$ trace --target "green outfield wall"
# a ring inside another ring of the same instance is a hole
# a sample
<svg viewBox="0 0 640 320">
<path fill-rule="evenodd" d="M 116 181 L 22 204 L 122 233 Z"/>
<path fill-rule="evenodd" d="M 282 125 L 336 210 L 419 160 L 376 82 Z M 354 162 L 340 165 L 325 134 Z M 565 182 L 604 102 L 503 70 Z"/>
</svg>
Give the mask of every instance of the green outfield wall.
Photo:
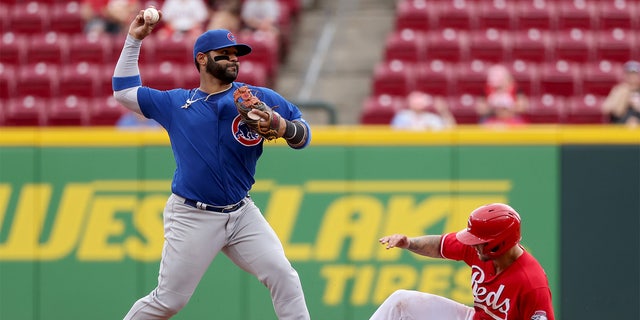
<svg viewBox="0 0 640 320">
<path fill-rule="evenodd" d="M 316 127 L 311 145 L 305 150 L 292 150 L 280 142 L 266 144 L 251 195 L 278 234 L 291 261 L 300 274 L 313 319 L 352 320 L 368 319 L 375 309 L 396 288 L 416 289 L 446 296 L 466 304 L 472 303 L 468 268 L 464 264 L 420 257 L 401 250 L 383 250 L 376 239 L 392 232 L 413 236 L 457 231 L 465 226 L 469 211 L 484 203 L 505 202 L 517 208 L 523 219 L 523 245 L 537 257 L 548 274 L 559 319 L 592 319 L 595 296 L 622 294 L 623 299 L 639 302 L 638 286 L 640 191 L 640 131 L 616 127 L 548 127 L 504 130 L 488 130 L 471 126 L 437 133 L 392 131 L 383 127 Z M 166 134 L 160 131 L 119 131 L 110 128 L 74 129 L 0 129 L 0 320 L 121 319 L 134 301 L 155 287 L 162 244 L 162 213 L 175 167 Z M 220 319 L 263 320 L 275 319 L 267 289 L 220 254 L 214 261 L 188 305 L 175 319 Z M 599 280 L 599 292 L 590 292 L 583 277 L 601 277 L 604 264 L 616 283 Z M 605 251 L 611 238 L 631 249 L 616 255 L 614 266 Z M 617 309 L 621 318 L 638 318 L 638 303 Z M 611 213 L 604 207 L 615 190 L 623 190 Z M 591 218 L 599 216 L 617 217 L 604 223 Z M 609 176 L 622 167 L 630 174 Z M 596 184 L 591 177 L 607 180 Z M 616 230 L 624 230 L 626 235 L 617 235 Z"/>
</svg>

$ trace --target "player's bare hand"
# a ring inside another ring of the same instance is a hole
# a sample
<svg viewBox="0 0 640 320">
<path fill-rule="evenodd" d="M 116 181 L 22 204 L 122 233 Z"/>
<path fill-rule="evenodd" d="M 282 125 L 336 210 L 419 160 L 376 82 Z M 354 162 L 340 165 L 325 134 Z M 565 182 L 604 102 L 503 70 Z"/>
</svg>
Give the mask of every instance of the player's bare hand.
<svg viewBox="0 0 640 320">
<path fill-rule="evenodd" d="M 129 31 L 129 35 L 136 39 L 141 40 L 148 36 L 159 22 L 162 20 L 162 12 L 158 9 L 159 17 L 158 21 L 153 23 L 149 20 L 145 20 L 144 15 L 144 10 L 140 10 L 130 25 Z"/>
<path fill-rule="evenodd" d="M 393 235 L 385 236 L 379 239 L 379 241 L 382 245 L 386 245 L 385 249 L 388 249 L 396 247 L 405 249 L 409 247 L 409 239 L 407 236 L 399 234 L 395 234 Z"/>
</svg>

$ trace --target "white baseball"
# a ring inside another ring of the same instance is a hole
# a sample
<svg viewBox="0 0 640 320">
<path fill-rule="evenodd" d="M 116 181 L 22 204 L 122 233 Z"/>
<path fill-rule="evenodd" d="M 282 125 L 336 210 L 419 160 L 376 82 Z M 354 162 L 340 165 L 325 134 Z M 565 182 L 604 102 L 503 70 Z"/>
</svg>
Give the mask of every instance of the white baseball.
<svg viewBox="0 0 640 320">
<path fill-rule="evenodd" d="M 144 19 L 148 21 L 150 22 L 148 23 L 156 23 L 159 21 L 160 15 L 159 17 L 159 13 L 156 8 L 150 7 L 144 10 Z"/>
</svg>

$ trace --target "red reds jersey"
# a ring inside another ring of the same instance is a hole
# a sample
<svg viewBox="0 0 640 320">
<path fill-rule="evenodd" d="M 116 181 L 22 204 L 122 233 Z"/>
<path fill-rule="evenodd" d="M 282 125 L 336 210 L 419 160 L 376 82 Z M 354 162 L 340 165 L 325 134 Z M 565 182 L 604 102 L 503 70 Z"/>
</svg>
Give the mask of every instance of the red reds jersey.
<svg viewBox="0 0 640 320">
<path fill-rule="evenodd" d="M 464 245 L 456 239 L 455 232 L 442 236 L 441 254 L 444 258 L 454 260 L 462 260 L 471 267 L 471 282 L 474 299 L 474 320 L 553 320 L 554 316 L 550 290 L 545 272 L 536 259 L 526 251 L 506 269 L 496 276 L 492 261 L 481 261 L 478 256 L 476 250 L 471 246 Z"/>
</svg>

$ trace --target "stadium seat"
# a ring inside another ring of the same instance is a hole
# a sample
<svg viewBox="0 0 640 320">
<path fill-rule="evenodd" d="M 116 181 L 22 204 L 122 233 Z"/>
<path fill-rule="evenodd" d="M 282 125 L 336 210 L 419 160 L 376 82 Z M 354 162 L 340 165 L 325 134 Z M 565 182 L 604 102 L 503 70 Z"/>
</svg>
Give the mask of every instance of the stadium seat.
<svg viewBox="0 0 640 320">
<path fill-rule="evenodd" d="M 256 86 L 269 86 L 269 85 L 266 73 L 266 69 L 264 65 L 260 64 L 250 61 L 244 61 L 242 65 L 236 81 L 245 83 Z"/>
<path fill-rule="evenodd" d="M 157 64 L 145 64 L 140 67 L 141 76 L 143 85 L 159 90 L 169 90 L 183 87 L 180 64 L 170 61 L 164 61 Z"/>
<path fill-rule="evenodd" d="M 596 7 L 591 1 L 577 0 L 579 1 L 558 1 L 556 10 L 557 12 L 556 19 L 557 17 L 556 26 L 557 30 L 580 28 L 584 30 L 596 30 L 598 27 L 598 22 L 596 12 L 595 13 Z"/>
<path fill-rule="evenodd" d="M 194 65 L 184 65 L 182 70 L 183 83 L 183 87 L 187 89 L 198 88 L 200 84 L 199 78 L 199 74 Z M 244 70 L 242 62 L 240 68 L 240 74 Z M 247 61 L 243 63 L 249 63 Z M 266 74 L 266 69 L 265 72 Z"/>
<path fill-rule="evenodd" d="M 492 1 L 479 1 L 475 10 L 477 17 L 475 21 L 476 25 L 474 29 L 485 29 L 492 28 L 502 30 L 512 30 L 515 26 L 516 17 L 515 16 L 515 10 L 516 8 L 513 1 L 503 0 L 496 0 Z"/>
<path fill-rule="evenodd" d="M 601 105 L 605 98 L 604 96 L 597 96 L 588 94 L 583 96 L 578 96 L 568 97 L 567 100 L 568 113 L 566 119 L 566 123 L 573 124 L 601 124 L 609 122 L 606 114 L 602 112 Z"/>
<path fill-rule="evenodd" d="M 242 32 L 238 34 L 238 42 L 246 43 L 248 45 L 252 47 L 252 51 L 249 55 L 241 57 L 239 61 L 252 61 L 265 66 L 269 83 L 273 83 L 277 77 L 279 69 L 279 56 L 278 39 L 274 36 L 261 32 Z"/>
<path fill-rule="evenodd" d="M 84 28 L 85 22 L 80 11 L 80 2 L 74 1 L 69 2 L 63 2 L 52 4 L 50 20 L 50 30 L 61 33 L 70 34 L 75 34 L 82 33 Z"/>
<path fill-rule="evenodd" d="M 69 43 L 68 62 L 73 63 L 85 62 L 99 64 L 111 64 L 115 66 L 117 59 L 113 54 L 112 43 L 110 36 L 105 35 L 93 34 L 88 35 L 83 33 L 70 35 Z"/>
<path fill-rule="evenodd" d="M 426 0 L 399 0 L 395 14 L 395 30 L 410 29 L 421 31 L 427 31 L 432 30 L 436 20 L 434 12 L 430 9 L 430 5 L 428 5 Z"/>
<path fill-rule="evenodd" d="M 88 124 L 88 114 L 89 102 L 88 98 L 73 96 L 75 95 L 70 95 L 66 96 L 63 96 L 56 98 L 50 100 L 48 104 L 46 123 L 47 126 L 82 126 Z"/>
<path fill-rule="evenodd" d="M 72 95 L 82 98 L 92 98 L 102 94 L 100 90 L 101 81 L 100 66 L 83 61 L 82 62 L 74 63 L 63 66 L 61 71 L 58 94 L 63 96 Z"/>
<path fill-rule="evenodd" d="M 372 95 L 380 95 L 385 94 L 399 96 L 406 96 L 414 88 L 415 68 L 413 65 L 397 60 L 379 62 L 374 69 Z"/>
<path fill-rule="evenodd" d="M 25 59 L 27 47 L 28 46 L 26 37 L 21 36 L 16 34 L 12 32 L 4 32 L 0 41 L 0 63 L 15 65 L 20 65 L 25 63 Z"/>
<path fill-rule="evenodd" d="M 446 98 L 447 103 L 449 104 L 450 110 L 455 119 L 457 124 L 477 124 L 479 121 L 479 117 L 476 110 L 477 97 L 470 94 L 463 94 L 461 95 L 456 95 L 450 96 Z"/>
<path fill-rule="evenodd" d="M 182 36 L 178 33 L 166 38 L 150 37 L 148 39 L 142 47 L 142 53 L 145 59 L 143 64 L 153 64 L 165 61 L 169 61 L 182 64 L 188 63 L 193 65 L 193 45 L 186 36 Z"/>
<path fill-rule="evenodd" d="M 23 34 L 37 34 L 46 32 L 49 28 L 49 16 L 50 18 L 49 7 L 47 4 L 36 1 L 30 1 L 28 2 L 19 2 L 12 6 L 9 16 L 9 30 L 16 33 Z"/>
<path fill-rule="evenodd" d="M 42 126 L 46 124 L 46 108 L 45 100 L 42 98 L 30 96 L 23 97 L 7 100 L 4 109 L 4 123 L 8 126 Z"/>
<path fill-rule="evenodd" d="M 555 33 L 552 43 L 553 51 L 552 60 L 563 60 L 583 63 L 595 61 L 595 46 L 592 33 L 588 30 L 576 29 L 572 29 L 568 30 L 560 30 Z"/>
<path fill-rule="evenodd" d="M 564 106 L 566 97 L 547 94 L 537 96 L 532 96 L 528 97 L 529 103 L 528 109 L 524 113 L 523 117 L 527 120 L 528 123 L 537 124 L 543 124 L 562 123 L 565 121 L 566 113 Z"/>
<path fill-rule="evenodd" d="M 447 28 L 448 29 L 430 31 L 425 36 L 425 51 L 426 49 L 425 61 L 433 60 L 436 59 L 446 61 L 457 62 L 463 59 L 464 48 L 468 45 L 468 38 L 467 31 L 463 31 Z"/>
<path fill-rule="evenodd" d="M 513 44 L 510 51 L 511 57 L 510 55 L 511 60 L 521 60 L 531 62 L 545 62 L 551 60 L 552 46 L 550 31 L 532 28 L 527 30 L 517 31 L 513 32 Z"/>
<path fill-rule="evenodd" d="M 461 62 L 456 65 L 454 73 L 453 86 L 453 90 L 452 94 L 459 94 L 457 95 L 469 94 L 473 96 L 481 96 L 485 94 L 485 90 L 487 78 L 487 70 L 492 64 L 477 60 L 466 62 Z"/>
<path fill-rule="evenodd" d="M 606 30 L 619 28 L 626 30 L 636 30 L 640 25 L 640 18 L 637 13 L 638 7 L 638 3 L 634 1 L 615 0 L 611 1 L 598 1 L 596 12 L 598 20 L 598 30 Z"/>
<path fill-rule="evenodd" d="M 434 29 L 442 29 L 449 28 L 461 30 L 472 30 L 476 25 L 476 6 L 474 2 L 461 0 L 455 0 L 451 1 L 434 1 L 430 6 L 431 10 L 435 11 L 437 18 L 435 21 Z"/>
<path fill-rule="evenodd" d="M 396 112 L 405 108 L 405 98 L 401 97 L 386 95 L 374 95 L 366 98 L 363 104 L 360 120 L 360 124 L 379 125 L 386 125 L 390 124 Z"/>
<path fill-rule="evenodd" d="M 424 32 L 421 32 L 410 29 L 405 29 L 397 31 L 392 31 L 386 36 L 384 51 L 384 59 L 388 61 L 393 60 L 399 60 L 411 63 L 416 63 L 422 61 L 425 55 L 425 45 Z"/>
<path fill-rule="evenodd" d="M 540 94 L 549 94 L 563 96 L 572 96 L 581 94 L 580 77 L 580 70 L 579 65 L 565 61 L 559 60 L 560 61 L 541 64 L 540 81 Z"/>
<path fill-rule="evenodd" d="M 0 100 L 7 99 L 14 95 L 16 87 L 15 74 L 16 70 L 16 66 L 8 64 L 4 64 L 0 61 Z"/>
<path fill-rule="evenodd" d="M 510 33 L 506 31 L 497 29 L 490 28 L 488 29 L 469 32 L 469 43 L 467 52 L 464 54 L 468 60 L 481 60 L 489 62 L 502 62 L 508 60 L 511 55 L 511 42 Z"/>
<path fill-rule="evenodd" d="M 604 60 L 603 60 L 596 64 L 588 64 L 583 66 L 584 71 L 582 78 L 583 94 L 591 94 L 597 96 L 604 96 L 608 95 L 612 88 L 621 80 L 620 77 L 623 73 L 622 67 L 622 63 L 614 63 Z"/>
<path fill-rule="evenodd" d="M 66 35 L 53 32 L 48 32 L 44 34 L 34 34 L 29 37 L 28 45 L 26 51 L 26 64 L 33 64 L 41 62 L 60 65 L 65 64 L 68 57 L 68 51 L 69 47 L 68 38 Z"/>
<path fill-rule="evenodd" d="M 596 60 L 605 60 L 623 63 L 637 56 L 638 51 L 637 46 L 637 40 L 634 35 L 635 31 L 615 28 L 617 29 L 607 29 L 596 32 L 594 37 L 595 47 L 595 56 Z"/>
<path fill-rule="evenodd" d="M 429 94 L 435 96 L 447 96 L 452 94 L 454 84 L 453 79 L 454 68 L 452 63 L 441 61 L 443 60 L 431 60 L 433 61 L 417 64 L 415 67 L 416 72 L 415 77 L 415 89 Z"/>
<path fill-rule="evenodd" d="M 506 65 L 510 71 L 517 85 L 518 91 L 520 91 L 527 96 L 535 96 L 539 95 L 539 78 L 538 63 L 527 62 L 520 60 L 516 60 Z"/>
<path fill-rule="evenodd" d="M 23 66 L 18 70 L 16 86 L 16 96 L 19 97 L 31 96 L 48 98 L 53 97 L 57 94 L 58 90 L 59 69 L 58 65 L 54 65 L 42 62 Z"/>
<path fill-rule="evenodd" d="M 533 28 L 543 30 L 554 30 L 556 27 L 555 1 L 533 0 L 530 1 L 518 1 L 515 10 L 515 26 L 517 30 L 527 30 Z"/>
<path fill-rule="evenodd" d="M 9 30 L 9 10 L 10 6 L 9 5 L 4 3 L 0 3 L 0 33 L 8 32 Z"/>
<path fill-rule="evenodd" d="M 121 105 L 111 96 L 104 96 L 102 97 L 98 97 L 90 100 L 89 109 L 89 125 L 94 126 L 114 126 L 120 118 L 125 112 L 126 108 Z"/>
</svg>

